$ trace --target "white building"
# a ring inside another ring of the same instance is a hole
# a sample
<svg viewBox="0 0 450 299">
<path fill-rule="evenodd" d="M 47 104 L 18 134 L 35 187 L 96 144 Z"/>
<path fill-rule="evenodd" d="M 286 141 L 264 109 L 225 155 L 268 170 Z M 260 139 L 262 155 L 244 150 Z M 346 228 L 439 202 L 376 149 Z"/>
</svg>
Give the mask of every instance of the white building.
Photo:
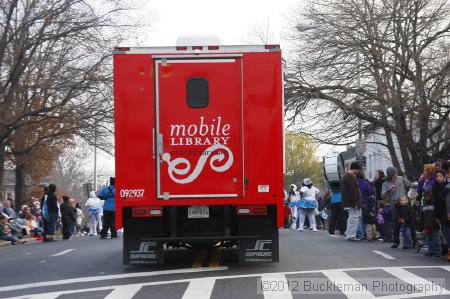
<svg viewBox="0 0 450 299">
<path fill-rule="evenodd" d="M 369 133 L 364 136 L 365 146 L 364 156 L 366 157 L 365 177 L 372 181 L 376 170 L 381 170 L 386 171 L 386 168 L 393 165 L 390 153 L 386 145 L 387 141 L 385 134 L 384 129 L 380 128 L 376 128 L 373 132 Z M 399 145 L 395 136 L 393 136 L 396 155 L 399 161 L 402 168 L 403 168 L 403 163 L 401 158 Z"/>
</svg>

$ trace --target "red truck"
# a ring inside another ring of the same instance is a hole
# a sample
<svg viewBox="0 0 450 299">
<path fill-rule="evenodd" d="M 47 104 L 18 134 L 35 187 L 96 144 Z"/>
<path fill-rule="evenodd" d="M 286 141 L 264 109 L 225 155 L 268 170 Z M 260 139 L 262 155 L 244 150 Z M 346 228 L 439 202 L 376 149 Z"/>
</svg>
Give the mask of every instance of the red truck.
<svg viewBox="0 0 450 299">
<path fill-rule="evenodd" d="M 279 262 L 278 228 L 283 226 L 283 174 L 284 162 L 282 65 L 281 52 L 279 45 L 245 46 L 225 46 L 200 43 L 196 45 L 180 45 L 169 47 L 116 48 L 113 54 L 114 66 L 115 159 L 116 175 L 116 227 L 124 227 L 123 248 L 123 264 L 163 264 L 165 251 L 172 247 L 238 246 L 240 263 Z"/>
</svg>

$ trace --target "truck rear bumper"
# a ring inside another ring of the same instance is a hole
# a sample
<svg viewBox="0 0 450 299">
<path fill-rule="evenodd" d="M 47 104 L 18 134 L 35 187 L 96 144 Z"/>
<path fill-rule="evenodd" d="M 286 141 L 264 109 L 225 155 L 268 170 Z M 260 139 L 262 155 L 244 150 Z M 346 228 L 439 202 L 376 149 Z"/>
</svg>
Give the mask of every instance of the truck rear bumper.
<svg viewBox="0 0 450 299">
<path fill-rule="evenodd" d="M 123 212 L 124 234 L 124 264 L 162 264 L 164 260 L 164 251 L 172 247 L 179 247 L 185 245 L 189 247 L 206 249 L 215 246 L 231 247 L 237 245 L 240 263 L 265 263 L 278 262 L 279 256 L 279 248 L 276 206 L 268 206 L 268 210 L 266 215 L 249 216 L 236 214 L 236 208 L 231 206 L 224 206 L 214 213 L 216 217 L 208 219 L 187 219 L 186 212 L 186 207 L 166 207 L 161 217 L 138 218 L 131 217 L 131 209 L 125 208 Z"/>
</svg>

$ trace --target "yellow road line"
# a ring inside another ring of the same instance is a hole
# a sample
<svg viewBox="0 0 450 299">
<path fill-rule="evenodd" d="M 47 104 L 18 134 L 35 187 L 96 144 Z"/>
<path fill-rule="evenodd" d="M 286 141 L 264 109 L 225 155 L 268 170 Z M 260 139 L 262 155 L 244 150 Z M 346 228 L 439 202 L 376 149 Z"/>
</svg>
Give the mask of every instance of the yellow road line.
<svg viewBox="0 0 450 299">
<path fill-rule="evenodd" d="M 220 248 L 214 248 L 213 250 L 213 254 L 211 260 L 209 264 L 209 267 L 218 267 L 220 264 L 221 255 L 221 251 Z"/>
<path fill-rule="evenodd" d="M 199 251 L 192 265 L 192 268 L 199 268 L 203 266 L 203 262 L 207 255 L 207 252 L 203 250 L 201 251 Z"/>
</svg>

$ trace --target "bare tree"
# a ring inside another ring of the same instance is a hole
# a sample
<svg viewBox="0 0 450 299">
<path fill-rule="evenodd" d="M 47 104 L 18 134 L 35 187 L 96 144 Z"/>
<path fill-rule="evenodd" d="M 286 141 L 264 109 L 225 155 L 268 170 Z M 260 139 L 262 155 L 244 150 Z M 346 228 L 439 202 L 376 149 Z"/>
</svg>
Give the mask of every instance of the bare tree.
<svg viewBox="0 0 450 299">
<path fill-rule="evenodd" d="M 450 123 L 448 117 L 450 113 L 450 69 L 449 50 L 450 12 L 448 0 L 357 0 L 343 1 L 321 0 L 310 1 L 306 9 L 299 12 L 296 21 L 309 20 L 309 30 L 296 32 L 294 37 L 297 42 L 297 49 L 286 78 L 286 114 L 291 122 L 307 125 L 306 131 L 316 139 L 329 144 L 350 144 L 358 134 L 358 121 L 362 122 L 361 130 L 370 132 L 375 128 L 383 128 L 386 134 L 387 144 L 395 166 L 401 167 L 395 155 L 394 139 L 398 140 L 405 173 L 416 176 L 421 170 L 423 164 L 438 158 L 445 158 L 450 151 Z"/>
<path fill-rule="evenodd" d="M 247 33 L 247 37 L 243 38 L 243 42 L 247 44 L 261 44 L 265 45 L 279 43 L 279 36 L 272 30 L 269 16 L 266 21 L 259 21 L 254 23 L 251 30 Z"/>
<path fill-rule="evenodd" d="M 6 147 L 11 148 L 14 155 L 26 155 L 51 139 L 65 136 L 69 138 L 74 134 L 89 137 L 94 127 L 99 137 L 106 136 L 111 129 L 108 125 L 112 118 L 111 75 L 110 50 L 120 42 L 127 27 L 122 22 L 123 15 L 127 10 L 119 0 L 106 0 L 100 7 L 93 6 L 91 1 L 77 0 L 7 0 L 0 2 L 0 186 L 3 186 L 3 173 Z M 28 136 L 27 140 L 19 145 L 17 136 L 24 135 L 17 132 L 24 128 L 35 130 L 36 134 Z M 100 138 L 100 145 L 111 152 L 109 142 Z M 53 124 L 53 129 L 39 132 L 37 128 L 48 127 L 48 123 Z"/>
<path fill-rule="evenodd" d="M 57 185 L 60 195 L 67 195 L 77 200 L 81 204 L 83 204 L 87 198 L 83 188 L 83 185 L 87 182 L 92 180 L 92 174 L 86 170 L 89 162 L 86 158 L 86 153 L 84 149 L 73 147 L 75 146 L 68 146 L 55 162 L 53 170 L 48 179 Z"/>
</svg>

